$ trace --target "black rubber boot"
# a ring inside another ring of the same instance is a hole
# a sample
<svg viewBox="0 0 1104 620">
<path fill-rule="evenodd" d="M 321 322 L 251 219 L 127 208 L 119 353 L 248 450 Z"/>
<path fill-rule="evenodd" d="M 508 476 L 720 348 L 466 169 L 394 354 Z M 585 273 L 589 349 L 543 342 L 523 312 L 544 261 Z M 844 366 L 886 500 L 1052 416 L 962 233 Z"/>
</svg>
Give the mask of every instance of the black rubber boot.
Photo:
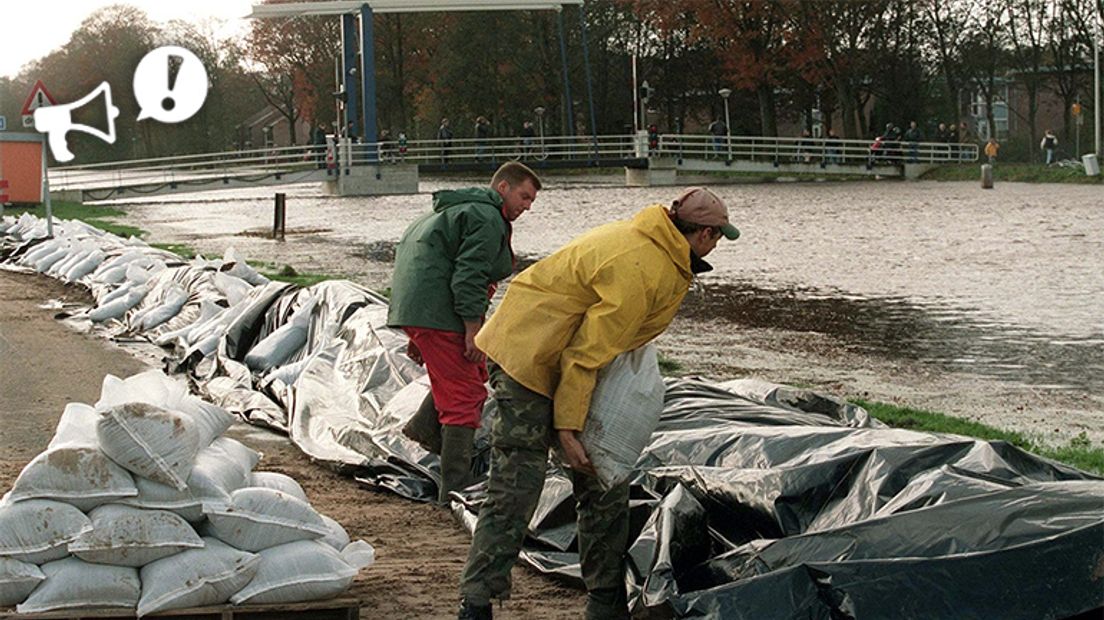
<svg viewBox="0 0 1104 620">
<path fill-rule="evenodd" d="M 470 481 L 471 461 L 475 429 L 456 425 L 441 425 L 441 481 L 439 487 L 438 503 L 447 504 L 448 500 L 448 495 L 451 491 L 465 489 Z"/>
<path fill-rule="evenodd" d="M 628 611 L 626 596 L 623 588 L 613 588 L 609 589 L 597 589 L 588 591 L 585 613 L 586 620 L 629 620 L 631 617 Z"/>
<path fill-rule="evenodd" d="M 458 620 L 492 620 L 492 607 L 490 604 L 482 605 L 478 605 L 471 603 L 464 599 L 460 605 L 458 616 Z"/>
<path fill-rule="evenodd" d="M 407 437 L 416 442 L 424 449 L 433 454 L 439 455 L 441 451 L 441 425 L 438 418 L 438 414 L 431 392 L 428 392 L 415 414 L 404 427 L 402 432 Z"/>
</svg>

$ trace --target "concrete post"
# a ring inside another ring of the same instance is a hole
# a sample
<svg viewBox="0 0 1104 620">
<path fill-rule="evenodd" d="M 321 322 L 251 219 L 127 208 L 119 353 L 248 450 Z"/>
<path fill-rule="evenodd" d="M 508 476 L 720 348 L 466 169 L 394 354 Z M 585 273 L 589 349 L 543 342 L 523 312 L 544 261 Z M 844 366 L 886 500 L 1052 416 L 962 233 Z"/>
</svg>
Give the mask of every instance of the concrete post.
<svg viewBox="0 0 1104 620">
<path fill-rule="evenodd" d="M 993 189 L 994 186 L 992 165 L 988 164 L 983 164 L 981 167 L 981 187 L 984 189 Z"/>
</svg>

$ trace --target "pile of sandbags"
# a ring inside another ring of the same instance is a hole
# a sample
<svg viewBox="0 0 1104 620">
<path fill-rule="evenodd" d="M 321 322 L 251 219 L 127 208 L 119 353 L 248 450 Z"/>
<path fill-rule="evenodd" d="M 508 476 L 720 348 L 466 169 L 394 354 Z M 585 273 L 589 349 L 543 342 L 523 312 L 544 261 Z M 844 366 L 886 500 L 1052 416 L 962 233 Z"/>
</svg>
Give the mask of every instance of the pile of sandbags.
<svg viewBox="0 0 1104 620">
<path fill-rule="evenodd" d="M 106 376 L 100 400 L 93 406 L 76 403 L 68 405 L 46 450 L 28 463 L 0 504 L 0 606 L 16 605 L 19 613 L 95 607 L 120 607 L 135 610 L 139 616 L 172 609 L 227 603 L 285 603 L 329 598 L 344 592 L 360 569 L 372 564 L 374 552 L 365 541 L 352 542 L 339 523 L 316 512 L 295 480 L 280 473 L 252 471 L 262 455 L 223 434 L 234 420 L 227 412 L 188 393 L 186 386 L 156 370 L 123 379 Z"/>
</svg>

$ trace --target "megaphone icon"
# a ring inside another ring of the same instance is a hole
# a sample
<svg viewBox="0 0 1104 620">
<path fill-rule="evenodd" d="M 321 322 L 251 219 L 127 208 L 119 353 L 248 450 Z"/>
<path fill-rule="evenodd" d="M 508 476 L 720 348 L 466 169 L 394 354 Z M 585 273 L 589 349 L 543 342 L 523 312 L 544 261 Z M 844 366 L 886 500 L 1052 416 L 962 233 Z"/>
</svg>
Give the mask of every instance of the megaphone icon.
<svg viewBox="0 0 1104 620">
<path fill-rule="evenodd" d="M 49 135 L 49 146 L 56 160 L 60 162 L 70 162 L 74 157 L 67 144 L 66 135 L 70 130 L 80 131 L 94 136 L 110 144 L 115 142 L 115 120 L 121 112 L 112 102 L 110 85 L 105 81 L 84 97 L 72 103 L 37 108 L 34 112 L 34 121 L 36 130 Z M 107 134 L 94 127 L 73 123 L 71 112 L 93 100 L 102 92 L 104 96 L 108 129 Z"/>
</svg>

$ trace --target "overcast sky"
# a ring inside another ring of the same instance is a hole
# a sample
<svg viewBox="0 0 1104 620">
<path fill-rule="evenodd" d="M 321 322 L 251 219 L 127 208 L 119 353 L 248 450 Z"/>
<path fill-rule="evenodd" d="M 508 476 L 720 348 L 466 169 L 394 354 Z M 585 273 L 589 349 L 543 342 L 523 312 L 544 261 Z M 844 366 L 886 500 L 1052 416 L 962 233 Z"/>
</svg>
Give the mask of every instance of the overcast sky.
<svg viewBox="0 0 1104 620">
<path fill-rule="evenodd" d="M 255 0 L 15 0 L 6 0 L 0 13 L 0 76 L 14 77 L 24 64 L 44 56 L 68 42 L 73 31 L 77 29 L 83 20 L 98 9 L 114 4 L 128 4 L 143 9 L 155 22 L 166 22 L 173 19 L 200 21 L 206 18 L 220 18 L 228 21 L 228 34 L 237 31 L 244 32 L 247 21 L 241 18 L 249 14 Z"/>
</svg>

